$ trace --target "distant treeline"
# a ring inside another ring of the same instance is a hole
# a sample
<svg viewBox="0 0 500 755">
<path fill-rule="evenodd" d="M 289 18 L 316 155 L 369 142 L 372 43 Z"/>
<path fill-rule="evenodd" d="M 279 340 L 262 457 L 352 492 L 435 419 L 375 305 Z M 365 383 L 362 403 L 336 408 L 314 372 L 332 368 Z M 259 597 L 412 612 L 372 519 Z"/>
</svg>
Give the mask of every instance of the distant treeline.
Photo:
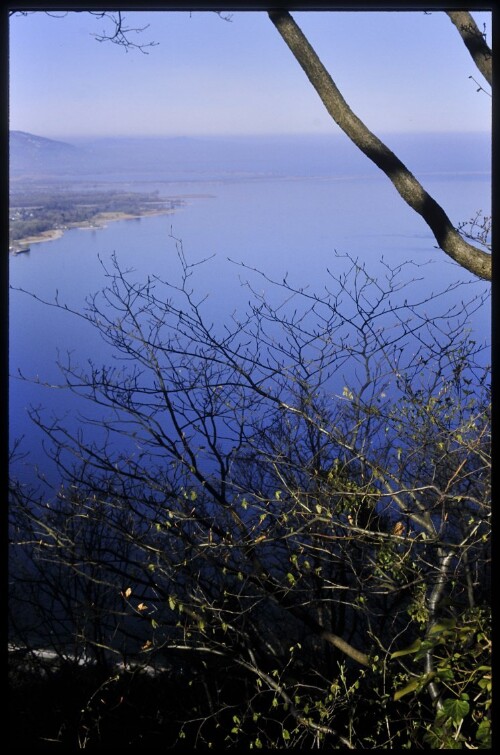
<svg viewBox="0 0 500 755">
<path fill-rule="evenodd" d="M 89 223 L 100 213 L 116 212 L 139 215 L 152 210 L 173 209 L 181 204 L 181 200 L 159 198 L 158 192 L 144 194 L 140 193 L 113 191 L 81 192 L 45 192 L 38 190 L 15 193 L 10 197 L 9 228 L 9 240 L 10 244 L 27 237 L 37 235 L 45 231 L 71 227 L 85 223 Z"/>
</svg>

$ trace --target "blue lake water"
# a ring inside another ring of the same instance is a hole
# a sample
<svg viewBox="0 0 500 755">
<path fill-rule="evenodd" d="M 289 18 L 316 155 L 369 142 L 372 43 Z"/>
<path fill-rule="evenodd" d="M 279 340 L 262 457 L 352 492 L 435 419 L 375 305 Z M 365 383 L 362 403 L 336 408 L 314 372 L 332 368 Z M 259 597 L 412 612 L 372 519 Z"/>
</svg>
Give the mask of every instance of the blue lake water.
<svg viewBox="0 0 500 755">
<path fill-rule="evenodd" d="M 193 284 L 200 297 L 209 296 L 202 307 L 212 321 L 222 324 L 234 310 L 242 312 L 251 295 L 241 280 L 250 277 L 260 292 L 274 295 L 267 283 L 234 263 L 242 262 L 280 280 L 287 273 L 292 284 L 320 293 L 328 279 L 327 267 L 338 273 L 343 263 L 334 253 L 349 254 L 365 263 L 372 276 L 383 275 L 382 258 L 392 266 L 408 260 L 429 265 L 408 273 L 422 278 L 411 286 L 413 296 L 428 295 L 455 281 L 471 281 L 470 287 L 458 290 L 457 297 L 469 298 L 489 288 L 456 265 L 435 247 L 434 239 L 419 216 L 405 206 L 387 179 L 368 171 L 366 176 L 328 177 L 157 184 L 161 192 L 169 196 L 205 195 L 187 198 L 185 206 L 173 214 L 112 223 L 102 230 L 71 230 L 58 240 L 33 245 L 30 253 L 9 258 L 11 287 L 21 287 L 53 302 L 56 295 L 71 307 L 82 308 L 86 297 L 102 288 L 106 281 L 100 259 L 108 265 L 114 252 L 121 267 L 134 269 L 138 282 L 153 274 L 172 282 L 180 281 L 180 266 L 172 234 L 181 240 L 188 263 L 211 257 L 210 261 L 197 268 Z M 33 464 L 45 465 L 40 433 L 27 416 L 28 405 L 44 405 L 48 418 L 53 410 L 75 421 L 79 403 L 65 391 L 24 382 L 15 377 L 19 369 L 26 376 L 57 384 L 60 377 L 56 364 L 57 354 L 71 351 L 73 360 L 83 363 L 89 356 L 98 363 L 110 360 L 106 349 L 86 323 L 13 290 L 10 295 L 10 443 L 22 436 L 26 458 L 13 464 L 13 473 L 28 482 Z M 490 175 L 449 173 L 422 177 L 429 192 L 444 206 L 454 224 L 467 220 L 480 209 L 488 214 L 490 206 Z M 490 310 L 487 304 L 471 318 L 470 327 L 476 340 L 489 342 Z"/>
</svg>

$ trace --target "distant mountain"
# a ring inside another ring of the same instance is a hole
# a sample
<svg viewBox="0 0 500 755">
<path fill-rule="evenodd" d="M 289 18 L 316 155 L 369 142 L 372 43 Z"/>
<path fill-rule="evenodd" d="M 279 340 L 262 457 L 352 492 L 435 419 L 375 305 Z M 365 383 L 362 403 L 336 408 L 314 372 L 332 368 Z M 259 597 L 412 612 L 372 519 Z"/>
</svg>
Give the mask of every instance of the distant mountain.
<svg viewBox="0 0 500 755">
<path fill-rule="evenodd" d="M 353 146 L 344 148 L 338 136 L 309 137 L 305 136 L 264 136 L 236 137 L 224 136 L 112 137 L 77 139 L 77 145 L 50 139 L 19 131 L 10 131 L 10 177 L 20 179 L 55 178 L 72 180 L 119 181 L 202 181 L 312 175 L 366 171 L 366 161 Z"/>
<path fill-rule="evenodd" d="M 9 149 L 10 171 L 12 176 L 23 174 L 59 174 L 81 168 L 84 159 L 84 151 L 74 145 L 64 142 L 50 139 L 21 131 L 10 131 L 9 137 Z"/>
<path fill-rule="evenodd" d="M 12 178 L 33 180 L 51 178 L 75 181 L 135 182 L 164 181 L 169 182 L 255 179 L 287 177 L 334 177 L 357 176 L 380 178 L 383 174 L 352 144 L 341 134 L 270 136 L 113 137 L 76 139 L 77 145 L 18 131 L 10 131 L 10 169 Z M 491 166 L 491 137 L 487 134 L 458 134 L 387 134 L 386 142 L 416 175 L 458 173 L 487 174 Z"/>
</svg>

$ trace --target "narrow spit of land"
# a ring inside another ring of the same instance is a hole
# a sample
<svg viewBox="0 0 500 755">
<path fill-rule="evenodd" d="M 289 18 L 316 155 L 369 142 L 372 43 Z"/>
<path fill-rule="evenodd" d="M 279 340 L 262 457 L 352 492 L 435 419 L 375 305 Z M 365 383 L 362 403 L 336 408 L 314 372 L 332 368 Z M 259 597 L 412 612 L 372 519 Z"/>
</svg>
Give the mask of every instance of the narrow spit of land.
<svg viewBox="0 0 500 755">
<path fill-rule="evenodd" d="M 79 191 L 60 188 L 48 190 L 29 188 L 12 192 L 10 196 L 9 221 L 9 252 L 15 254 L 33 244 L 58 238 L 67 230 L 72 228 L 93 229 L 102 228 L 110 222 L 147 216 L 171 213 L 184 204 L 183 198 L 175 197 L 160 197 L 159 192 L 141 193 L 119 190 L 91 190 Z"/>
</svg>

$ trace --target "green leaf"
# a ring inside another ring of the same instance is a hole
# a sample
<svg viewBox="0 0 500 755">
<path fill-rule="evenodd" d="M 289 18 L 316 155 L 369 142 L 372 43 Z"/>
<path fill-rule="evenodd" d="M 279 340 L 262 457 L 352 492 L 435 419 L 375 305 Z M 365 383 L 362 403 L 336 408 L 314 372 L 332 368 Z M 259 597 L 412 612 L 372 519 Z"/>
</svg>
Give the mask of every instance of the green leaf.
<svg viewBox="0 0 500 755">
<path fill-rule="evenodd" d="M 286 741 L 290 740 L 290 734 L 288 730 L 284 729 L 283 728 L 282 735 L 283 739 Z"/>
<path fill-rule="evenodd" d="M 454 679 L 454 675 L 452 670 L 450 668 L 446 667 L 446 668 L 437 669 L 437 674 L 438 678 L 442 681 L 451 681 Z"/>
<path fill-rule="evenodd" d="M 171 610 L 174 610 L 176 606 L 176 601 L 174 597 L 173 596 L 169 596 L 168 602 Z"/>
<path fill-rule="evenodd" d="M 462 749 L 462 743 L 451 736 L 448 736 L 444 741 L 440 749 Z"/>
<path fill-rule="evenodd" d="M 442 633 L 455 627 L 456 623 L 455 619 L 449 618 L 451 619 L 442 619 L 440 622 L 433 624 L 429 631 L 429 636 Z"/>
<path fill-rule="evenodd" d="M 401 688 L 395 692 L 393 698 L 395 701 L 408 694 L 414 691 L 420 691 L 431 679 L 435 677 L 436 673 L 433 671 L 428 673 L 423 674 L 417 678 L 408 683 L 405 687 Z"/>
<path fill-rule="evenodd" d="M 470 707 L 469 703 L 466 701 L 458 699 L 448 699 L 443 701 L 443 711 L 447 717 L 449 717 L 454 723 L 459 724 L 465 717 L 469 713 Z"/>
<path fill-rule="evenodd" d="M 429 728 L 423 738 L 424 742 L 429 745 L 430 748 L 435 749 L 440 749 L 442 741 L 443 732 L 440 728 L 436 731 Z"/>
<path fill-rule="evenodd" d="M 397 651 L 391 654 L 391 659 L 404 656 L 410 654 L 417 652 L 420 648 L 422 642 L 418 637 L 413 644 L 405 649 Z"/>
<path fill-rule="evenodd" d="M 442 637 L 440 640 L 423 640 L 420 647 L 418 651 L 416 651 L 414 660 L 417 661 L 423 658 L 427 655 L 428 651 L 434 649 L 436 644 L 438 644 L 445 641 Z"/>
<path fill-rule="evenodd" d="M 476 739 L 485 747 L 491 747 L 491 725 L 489 720 L 483 719 L 479 725 L 477 731 L 476 735 Z"/>
<path fill-rule="evenodd" d="M 395 692 L 393 697 L 394 701 L 398 700 L 402 697 L 414 691 L 419 687 L 421 679 L 415 679 L 405 686 L 406 687 L 401 688 Z"/>
</svg>

